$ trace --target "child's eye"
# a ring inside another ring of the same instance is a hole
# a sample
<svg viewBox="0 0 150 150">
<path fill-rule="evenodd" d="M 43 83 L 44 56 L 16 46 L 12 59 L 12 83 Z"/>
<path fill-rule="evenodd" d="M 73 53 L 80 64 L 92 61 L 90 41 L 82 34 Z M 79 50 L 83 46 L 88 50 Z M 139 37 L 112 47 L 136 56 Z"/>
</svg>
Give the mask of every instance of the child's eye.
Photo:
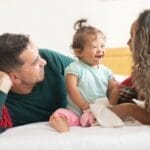
<svg viewBox="0 0 150 150">
<path fill-rule="evenodd" d="M 105 45 L 101 45 L 101 48 L 105 48 Z"/>
<path fill-rule="evenodd" d="M 92 48 L 97 48 L 97 46 L 92 46 Z"/>
</svg>

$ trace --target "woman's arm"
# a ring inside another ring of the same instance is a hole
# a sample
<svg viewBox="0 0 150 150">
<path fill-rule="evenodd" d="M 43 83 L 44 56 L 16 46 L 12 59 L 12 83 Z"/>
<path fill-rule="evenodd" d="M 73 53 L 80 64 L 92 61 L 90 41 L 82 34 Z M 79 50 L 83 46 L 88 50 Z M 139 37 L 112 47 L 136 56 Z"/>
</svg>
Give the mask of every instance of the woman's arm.
<svg viewBox="0 0 150 150">
<path fill-rule="evenodd" d="M 110 109 L 115 113 L 122 119 L 126 119 L 125 118 L 130 116 L 134 118 L 140 122 L 144 124 L 146 124 L 150 125 L 150 113 L 148 112 L 144 109 L 140 107 L 135 104 L 129 103 L 125 103 L 117 105 L 111 107 Z"/>
</svg>

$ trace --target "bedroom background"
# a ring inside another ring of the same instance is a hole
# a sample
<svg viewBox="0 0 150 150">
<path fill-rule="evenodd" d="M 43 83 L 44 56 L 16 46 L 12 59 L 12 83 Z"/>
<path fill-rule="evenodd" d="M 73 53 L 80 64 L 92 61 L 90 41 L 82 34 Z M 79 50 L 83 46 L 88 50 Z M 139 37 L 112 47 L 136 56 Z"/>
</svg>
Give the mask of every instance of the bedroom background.
<svg viewBox="0 0 150 150">
<path fill-rule="evenodd" d="M 29 34 L 38 47 L 42 48 L 46 48 L 58 51 L 66 55 L 73 56 L 70 46 L 73 34 L 74 34 L 73 25 L 75 21 L 81 18 L 87 18 L 90 24 L 99 28 L 105 33 L 106 37 L 106 48 L 116 48 L 123 49 L 119 47 L 127 47 L 126 43 L 129 37 L 131 23 L 143 9 L 149 8 L 150 4 L 149 0 L 94 0 L 54 0 L 5 0 L 0 0 L 0 16 L 1 20 L 0 29 L 0 34 L 7 32 L 22 33 Z M 131 70 L 125 69 L 127 70 L 124 74 L 128 74 Z M 126 56 L 130 57 L 128 51 Z M 131 60 L 129 60 L 129 65 L 131 64 Z M 112 67 L 112 61 L 109 65 Z M 110 54 L 115 56 L 116 54 Z M 113 60 L 117 60 L 114 57 Z M 116 70 L 116 64 L 115 66 L 115 72 Z M 117 63 L 113 61 L 113 63 Z"/>
</svg>

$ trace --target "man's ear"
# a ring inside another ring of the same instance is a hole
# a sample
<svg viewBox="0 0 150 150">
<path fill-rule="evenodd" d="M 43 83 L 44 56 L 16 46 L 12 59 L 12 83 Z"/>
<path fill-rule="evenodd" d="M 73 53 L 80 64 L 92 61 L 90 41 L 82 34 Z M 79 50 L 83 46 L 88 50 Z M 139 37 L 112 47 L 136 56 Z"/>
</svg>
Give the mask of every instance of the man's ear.
<svg viewBox="0 0 150 150">
<path fill-rule="evenodd" d="M 20 84 L 21 80 L 20 82 L 19 75 L 16 73 L 13 72 L 9 73 L 9 75 L 14 85 L 15 84 Z"/>
</svg>

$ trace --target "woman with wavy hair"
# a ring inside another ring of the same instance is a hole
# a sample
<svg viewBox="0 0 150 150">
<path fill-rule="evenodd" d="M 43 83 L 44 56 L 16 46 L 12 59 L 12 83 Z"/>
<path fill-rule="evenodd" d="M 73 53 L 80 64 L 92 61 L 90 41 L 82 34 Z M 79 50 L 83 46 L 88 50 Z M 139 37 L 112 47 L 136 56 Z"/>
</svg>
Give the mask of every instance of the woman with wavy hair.
<svg viewBox="0 0 150 150">
<path fill-rule="evenodd" d="M 131 27 L 130 40 L 129 38 L 128 44 L 132 53 L 133 61 L 132 76 L 133 84 L 136 89 L 138 93 L 138 99 L 144 100 L 145 104 L 146 105 L 142 108 L 134 104 L 132 104 L 126 103 L 115 106 L 114 106 L 110 109 L 113 111 L 123 119 L 129 116 L 133 117 L 137 120 L 144 124 L 150 124 L 150 9 L 146 10 L 145 9 L 133 23 Z"/>
<path fill-rule="evenodd" d="M 140 14 L 140 15 L 136 22 L 132 26 L 136 29 L 131 29 L 134 31 L 135 30 L 133 43 L 131 40 L 131 45 L 130 47 L 132 51 L 134 64 L 133 69 L 133 75 L 132 73 L 134 84 L 139 94 L 139 98 L 141 98 L 143 97 L 145 101 L 145 108 L 149 113 L 150 111 L 150 10 L 147 10 Z M 129 40 L 129 44 L 130 46 L 130 42 Z"/>
</svg>

